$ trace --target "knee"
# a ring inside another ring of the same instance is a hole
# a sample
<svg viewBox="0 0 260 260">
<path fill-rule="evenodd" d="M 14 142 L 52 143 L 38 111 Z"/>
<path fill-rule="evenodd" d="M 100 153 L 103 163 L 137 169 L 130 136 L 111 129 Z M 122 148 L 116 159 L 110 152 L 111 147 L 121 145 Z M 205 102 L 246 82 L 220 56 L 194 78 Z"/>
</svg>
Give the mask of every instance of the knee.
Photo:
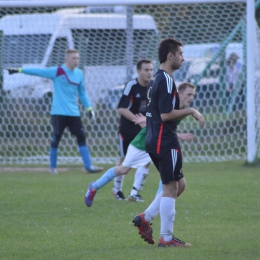
<svg viewBox="0 0 260 260">
<path fill-rule="evenodd" d="M 85 135 L 81 133 L 77 134 L 76 136 L 78 144 L 78 146 L 82 146 L 86 145 L 86 142 Z"/>
<path fill-rule="evenodd" d="M 122 175 L 126 175 L 129 171 L 130 169 L 125 167 L 121 165 L 119 166 L 117 166 L 116 169 L 116 173 L 118 176 Z"/>
<path fill-rule="evenodd" d="M 167 184 L 163 184 L 163 196 L 168 197 L 177 198 L 178 194 L 178 185 L 176 181 L 173 181 Z"/>
<path fill-rule="evenodd" d="M 53 135 L 51 143 L 51 147 L 54 148 L 56 148 L 57 150 L 60 141 L 61 139 L 61 135 Z"/>
</svg>

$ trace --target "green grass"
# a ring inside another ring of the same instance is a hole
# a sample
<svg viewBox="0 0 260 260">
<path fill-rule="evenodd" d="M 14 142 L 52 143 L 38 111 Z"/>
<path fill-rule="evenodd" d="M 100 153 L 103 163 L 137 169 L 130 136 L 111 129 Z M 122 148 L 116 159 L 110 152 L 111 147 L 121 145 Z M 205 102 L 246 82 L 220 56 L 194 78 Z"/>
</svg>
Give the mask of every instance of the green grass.
<svg viewBox="0 0 260 260">
<path fill-rule="evenodd" d="M 97 192 L 92 208 L 87 208 L 84 203 L 84 194 L 89 182 L 98 178 L 102 174 L 86 174 L 77 166 L 57 175 L 51 175 L 46 172 L 24 172 L 23 167 L 20 172 L 4 172 L 0 174 L 0 259 L 10 260 L 21 259 L 113 259 L 157 259 L 206 259 L 251 260 L 260 258 L 259 236 L 260 218 L 260 173 L 259 168 L 243 167 L 241 160 L 222 163 L 207 163 L 185 164 L 184 169 L 187 182 L 187 187 L 184 193 L 177 201 L 176 208 L 175 235 L 180 238 L 192 244 L 192 248 L 159 248 L 155 245 L 147 245 L 139 236 L 137 230 L 131 222 L 134 216 L 144 210 L 152 200 L 157 189 L 159 177 L 153 165 L 142 193 L 145 203 L 133 203 L 126 201 L 116 201 L 111 195 L 112 182 Z M 124 188 L 125 195 L 129 193 L 135 172 L 131 171 L 125 179 Z M 154 236 L 157 242 L 159 235 L 159 216 L 153 222 Z"/>
</svg>

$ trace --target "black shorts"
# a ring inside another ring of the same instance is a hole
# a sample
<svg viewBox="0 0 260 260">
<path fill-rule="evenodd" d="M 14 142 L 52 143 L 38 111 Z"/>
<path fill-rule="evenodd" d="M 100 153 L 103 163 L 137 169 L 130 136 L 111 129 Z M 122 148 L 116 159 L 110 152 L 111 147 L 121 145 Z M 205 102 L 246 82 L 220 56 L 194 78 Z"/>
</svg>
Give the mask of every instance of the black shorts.
<svg viewBox="0 0 260 260">
<path fill-rule="evenodd" d="M 184 177 L 182 170 L 182 154 L 181 150 L 176 149 L 172 149 L 168 152 L 165 152 L 158 155 L 159 154 L 149 153 L 149 154 L 153 162 L 160 173 L 162 182 L 163 184 L 167 184 L 172 181 L 178 181 Z"/>
<path fill-rule="evenodd" d="M 80 117 L 72 116 L 53 115 L 51 117 L 53 129 L 53 134 L 56 135 L 62 135 L 66 127 L 68 127 L 71 134 L 77 136 L 83 134 L 84 134 L 84 128 Z"/>
<path fill-rule="evenodd" d="M 125 134 L 119 133 L 119 143 L 120 157 L 123 158 L 124 158 L 127 152 L 127 150 L 129 145 L 136 136 L 136 134 Z"/>
</svg>

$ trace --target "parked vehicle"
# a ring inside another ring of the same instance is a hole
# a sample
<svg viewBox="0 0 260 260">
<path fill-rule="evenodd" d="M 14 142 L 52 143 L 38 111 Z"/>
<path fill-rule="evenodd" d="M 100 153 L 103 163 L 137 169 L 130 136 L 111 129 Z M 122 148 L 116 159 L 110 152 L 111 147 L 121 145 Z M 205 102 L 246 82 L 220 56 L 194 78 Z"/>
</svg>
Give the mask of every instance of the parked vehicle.
<svg viewBox="0 0 260 260">
<path fill-rule="evenodd" d="M 53 13 L 8 15 L 0 19 L 0 31 L 3 31 L 3 67 L 48 67 L 56 65 L 62 65 L 64 62 L 64 53 L 67 48 L 73 48 L 78 49 L 81 57 L 80 62 L 80 68 L 84 70 L 86 90 L 94 106 L 98 100 L 100 91 L 121 84 L 126 81 L 126 34 L 127 26 L 125 13 L 109 13 L 103 14 L 91 12 L 85 8 L 77 8 L 75 9 L 66 9 Z M 10 98 L 16 99 L 17 97 L 38 100 L 49 100 L 53 93 L 52 81 L 34 76 L 30 76 L 22 74 L 17 74 L 9 75 L 4 69 L 4 83 L 3 88 Z M 137 15 L 133 14 L 134 62 L 141 56 L 149 57 L 151 58 L 156 50 L 151 42 L 157 43 L 157 29 L 154 21 L 152 17 L 148 15 Z"/>
<path fill-rule="evenodd" d="M 204 76 L 197 83 L 196 78 L 201 74 L 213 57 L 219 50 L 220 46 L 219 44 L 209 43 L 211 44 L 196 44 L 184 45 L 183 51 L 185 60 L 180 68 L 174 72 L 173 76 L 175 81 L 176 86 L 183 82 L 190 82 L 194 84 L 196 83 L 196 95 L 195 102 L 197 107 L 203 107 L 205 104 L 207 99 L 211 99 L 216 98 L 220 89 L 220 79 L 221 69 L 219 59 L 211 65 L 211 66 L 206 72 Z M 119 85 L 105 89 L 101 93 L 98 100 L 98 106 L 99 108 L 115 110 L 124 89 L 124 84 L 119 84 Z M 231 52 L 236 52 L 241 58 L 242 61 L 242 45 L 239 43 L 232 43 L 227 46 L 225 52 L 225 56 L 227 59 Z"/>
<path fill-rule="evenodd" d="M 243 60 L 242 53 L 242 44 L 238 43 L 231 43 L 227 45 L 227 46 L 222 57 L 220 55 L 213 64 L 207 69 L 208 64 L 212 59 L 218 52 L 220 48 L 220 44 L 204 44 L 200 46 L 203 49 L 199 51 L 199 47 L 200 45 L 190 46 L 189 52 L 196 54 L 196 58 L 192 60 L 186 74 L 186 81 L 190 82 L 196 85 L 196 94 L 194 102 L 195 106 L 203 111 L 213 105 L 221 105 L 223 102 L 223 98 L 225 95 L 225 80 L 226 60 L 231 53 L 236 53 L 239 57 L 238 64 L 242 69 Z M 203 57 L 199 57 L 198 52 L 200 52 L 200 54 L 204 53 L 206 55 Z M 201 78 L 202 72 L 204 74 Z M 197 49 L 197 55 L 195 50 Z"/>
<path fill-rule="evenodd" d="M 101 92 L 99 96 L 98 102 L 96 107 L 99 109 L 100 109 L 107 110 L 105 109 L 113 110 L 117 109 L 118 104 L 121 97 L 122 96 L 125 85 L 120 85 L 115 87 L 114 87 L 101 91 Z"/>
</svg>

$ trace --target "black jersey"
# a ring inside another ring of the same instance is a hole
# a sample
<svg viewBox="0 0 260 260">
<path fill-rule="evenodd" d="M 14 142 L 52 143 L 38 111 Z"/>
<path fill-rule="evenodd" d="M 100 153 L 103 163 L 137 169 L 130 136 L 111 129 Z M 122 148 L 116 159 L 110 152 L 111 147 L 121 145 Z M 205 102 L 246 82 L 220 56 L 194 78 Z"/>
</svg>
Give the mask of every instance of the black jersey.
<svg viewBox="0 0 260 260">
<path fill-rule="evenodd" d="M 127 83 L 124 89 L 123 94 L 119 102 L 118 107 L 119 108 L 125 108 L 129 109 L 133 114 L 143 113 L 141 114 L 145 115 L 146 109 L 146 93 L 147 87 L 143 87 L 138 83 L 137 79 L 134 79 Z M 122 133 L 137 134 L 141 129 L 140 125 L 136 125 L 131 121 L 122 116 L 120 117 L 119 132 Z"/>
<path fill-rule="evenodd" d="M 147 94 L 147 113 L 146 111 L 147 123 L 146 146 L 147 152 L 159 154 L 164 151 L 168 151 L 171 149 L 180 149 L 180 145 L 178 140 L 176 131 L 177 127 L 178 121 L 169 121 L 163 122 L 160 115 L 164 113 L 168 113 L 175 109 L 179 109 L 180 102 L 178 93 L 173 78 L 166 72 L 162 70 L 158 70 L 153 79 L 148 89 Z"/>
</svg>

